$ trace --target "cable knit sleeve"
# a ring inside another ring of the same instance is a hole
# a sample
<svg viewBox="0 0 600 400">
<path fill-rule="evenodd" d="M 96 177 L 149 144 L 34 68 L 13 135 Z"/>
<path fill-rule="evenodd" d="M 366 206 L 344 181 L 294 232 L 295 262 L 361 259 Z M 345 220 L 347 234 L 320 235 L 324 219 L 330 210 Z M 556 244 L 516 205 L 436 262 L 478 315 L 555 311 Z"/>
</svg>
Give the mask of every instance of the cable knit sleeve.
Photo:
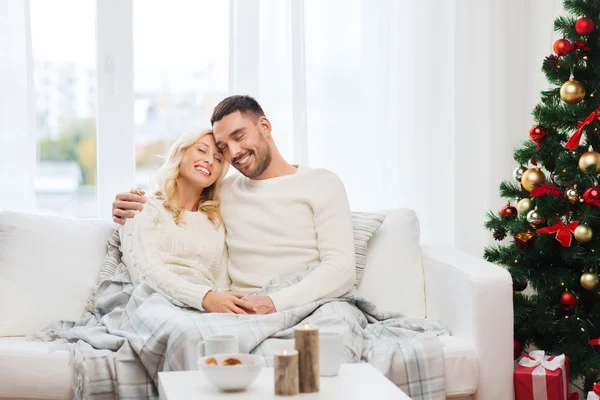
<svg viewBox="0 0 600 400">
<path fill-rule="evenodd" d="M 351 214 L 344 185 L 336 175 L 327 171 L 321 180 L 312 189 L 317 195 L 314 200 L 313 209 L 314 226 L 317 236 L 317 245 L 320 256 L 320 264 L 302 280 L 296 284 L 273 294 L 269 295 L 278 311 L 282 311 L 328 297 L 337 297 L 343 295 L 351 289 L 355 280 L 355 258 L 353 232 Z"/>
<path fill-rule="evenodd" d="M 225 244 L 216 279 L 216 291 L 220 292 L 227 291 L 231 291 L 231 280 L 229 276 L 228 269 L 228 250 Z"/>
<path fill-rule="evenodd" d="M 134 284 L 144 282 L 156 291 L 186 304 L 201 311 L 206 311 L 202 306 L 202 302 L 205 296 L 212 288 L 207 285 L 195 284 L 168 270 L 167 266 L 163 264 L 158 250 L 161 237 L 161 229 L 167 229 L 170 216 L 154 200 L 149 199 L 143 210 L 137 213 L 135 217 L 127 220 L 124 226 L 120 226 L 120 233 L 123 259 Z"/>
</svg>

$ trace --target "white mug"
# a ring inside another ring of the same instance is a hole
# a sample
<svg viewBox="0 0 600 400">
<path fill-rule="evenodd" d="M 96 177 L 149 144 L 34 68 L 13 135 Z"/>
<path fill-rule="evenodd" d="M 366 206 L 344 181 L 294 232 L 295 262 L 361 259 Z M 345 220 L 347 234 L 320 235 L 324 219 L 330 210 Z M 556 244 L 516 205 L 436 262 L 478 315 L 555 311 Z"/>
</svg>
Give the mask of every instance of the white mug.
<svg viewBox="0 0 600 400">
<path fill-rule="evenodd" d="M 237 335 L 212 335 L 197 344 L 197 354 L 201 357 L 218 354 L 231 353 L 239 353 L 239 340 Z"/>
<path fill-rule="evenodd" d="M 325 377 L 338 375 L 342 359 L 344 346 L 343 345 L 343 334 L 339 332 L 319 332 L 319 365 L 320 375 Z"/>
</svg>

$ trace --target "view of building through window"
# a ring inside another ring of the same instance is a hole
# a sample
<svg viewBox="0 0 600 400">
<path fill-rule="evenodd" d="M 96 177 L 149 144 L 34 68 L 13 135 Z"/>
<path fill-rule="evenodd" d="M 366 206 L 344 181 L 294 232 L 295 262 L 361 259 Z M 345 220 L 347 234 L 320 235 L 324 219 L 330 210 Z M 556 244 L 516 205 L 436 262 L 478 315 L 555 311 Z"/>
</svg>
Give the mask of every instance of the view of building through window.
<svg viewBox="0 0 600 400">
<path fill-rule="evenodd" d="M 37 162 L 35 180 L 36 212 L 67 216 L 92 217 L 97 216 L 96 183 L 96 106 L 97 100 L 95 58 L 95 0 L 60 0 L 49 2 L 42 0 L 31 0 L 31 24 L 36 100 Z M 69 15 L 63 12 L 69 8 Z"/>
<path fill-rule="evenodd" d="M 134 5 L 134 72 L 136 168 L 136 187 L 149 191 L 154 189 L 154 176 L 174 140 L 185 131 L 210 128 L 210 116 L 215 105 L 228 93 L 229 1 L 214 1 L 178 0 L 169 2 L 158 0 L 135 0 Z"/>
<path fill-rule="evenodd" d="M 217 102 L 227 95 L 228 86 L 229 36 L 229 1 L 199 0 L 137 0 L 133 2 L 134 58 L 134 129 L 136 152 L 136 165 L 135 186 L 149 191 L 153 189 L 153 178 L 165 155 L 175 138 L 186 131 L 210 127 L 210 115 Z M 83 217 L 97 217 L 96 180 L 96 120 L 97 98 L 95 8 L 95 0 L 31 0 L 31 22 L 36 98 L 37 158 L 35 185 L 37 212 L 64 216 Z"/>
</svg>

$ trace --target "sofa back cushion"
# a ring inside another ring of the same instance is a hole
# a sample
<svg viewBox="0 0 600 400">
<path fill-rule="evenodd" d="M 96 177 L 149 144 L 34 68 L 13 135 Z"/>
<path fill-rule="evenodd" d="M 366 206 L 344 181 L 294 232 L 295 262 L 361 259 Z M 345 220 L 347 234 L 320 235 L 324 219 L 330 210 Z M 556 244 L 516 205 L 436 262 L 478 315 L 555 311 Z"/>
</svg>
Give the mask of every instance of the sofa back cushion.
<svg viewBox="0 0 600 400">
<path fill-rule="evenodd" d="M 52 322 L 58 320 L 79 320 L 91 293 L 99 271 L 106 254 L 106 241 L 117 227 L 113 222 L 103 220 L 73 219 L 2 211 L 0 215 L 0 336 L 20 336 L 30 334 L 45 327 Z"/>
<path fill-rule="evenodd" d="M 367 299 L 375 303 L 378 308 L 383 311 L 399 312 L 408 317 L 425 317 L 426 313 L 425 299 L 424 278 L 420 244 L 419 221 L 414 211 L 409 209 L 394 209 L 381 212 L 386 215 L 384 222 L 369 242 L 368 246 L 366 263 L 362 279 L 358 287 L 359 293 Z"/>
</svg>

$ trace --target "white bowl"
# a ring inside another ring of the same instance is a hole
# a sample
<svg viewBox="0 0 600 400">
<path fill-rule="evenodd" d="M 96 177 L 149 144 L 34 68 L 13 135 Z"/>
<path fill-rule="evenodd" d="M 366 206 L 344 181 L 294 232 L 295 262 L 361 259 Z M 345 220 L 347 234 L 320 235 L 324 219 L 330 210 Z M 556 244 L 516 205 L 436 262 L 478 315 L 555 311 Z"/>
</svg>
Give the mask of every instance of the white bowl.
<svg viewBox="0 0 600 400">
<path fill-rule="evenodd" d="M 264 361 L 263 357 L 257 355 L 236 353 L 221 354 L 203 357 L 198 360 L 198 367 L 204 374 L 209 382 L 224 391 L 240 391 L 245 389 L 251 385 L 258 376 L 264 365 Z M 232 365 L 223 365 L 223 361 L 229 358 L 237 358 L 242 364 Z M 212 358 L 217 361 L 217 365 L 206 364 L 206 361 Z"/>
</svg>

